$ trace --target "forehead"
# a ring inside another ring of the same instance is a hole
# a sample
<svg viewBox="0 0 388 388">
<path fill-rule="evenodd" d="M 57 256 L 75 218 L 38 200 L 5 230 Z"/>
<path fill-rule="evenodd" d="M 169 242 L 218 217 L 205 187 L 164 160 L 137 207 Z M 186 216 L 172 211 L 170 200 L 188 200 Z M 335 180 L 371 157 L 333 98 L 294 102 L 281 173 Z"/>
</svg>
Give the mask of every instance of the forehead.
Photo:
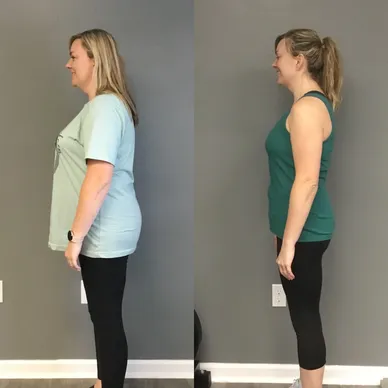
<svg viewBox="0 0 388 388">
<path fill-rule="evenodd" d="M 279 54 L 287 52 L 287 49 L 285 39 L 282 39 L 278 44 L 276 48 L 276 52 Z"/>
<path fill-rule="evenodd" d="M 83 47 L 80 39 L 76 39 L 72 44 L 70 50 L 71 53 L 82 53 L 80 52 L 85 51 Z"/>
</svg>

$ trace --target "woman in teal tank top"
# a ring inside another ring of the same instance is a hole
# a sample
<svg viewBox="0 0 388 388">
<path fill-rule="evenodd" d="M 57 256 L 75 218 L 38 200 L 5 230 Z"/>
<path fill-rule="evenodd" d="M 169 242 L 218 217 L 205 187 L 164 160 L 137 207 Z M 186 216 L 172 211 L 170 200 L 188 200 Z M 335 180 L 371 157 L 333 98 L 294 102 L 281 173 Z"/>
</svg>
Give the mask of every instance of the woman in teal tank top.
<svg viewBox="0 0 388 388">
<path fill-rule="evenodd" d="M 306 388 L 322 386 L 324 369 L 326 362 L 326 349 L 319 308 L 322 284 L 322 258 L 330 242 L 335 226 L 335 219 L 326 185 L 336 130 L 334 114 L 341 100 L 342 74 L 339 53 L 334 41 L 328 37 L 321 39 L 313 29 L 294 29 L 277 37 L 275 44 L 276 59 L 272 65 L 277 73 L 278 84 L 284 86 L 293 94 L 294 102 L 290 110 L 284 113 L 268 135 L 265 146 L 268 156 L 270 179 L 268 191 L 269 209 L 268 213 L 270 230 L 274 234 L 277 253 L 277 262 L 283 287 L 286 294 L 291 320 L 297 337 L 300 378 L 295 380 L 293 386 Z"/>
</svg>

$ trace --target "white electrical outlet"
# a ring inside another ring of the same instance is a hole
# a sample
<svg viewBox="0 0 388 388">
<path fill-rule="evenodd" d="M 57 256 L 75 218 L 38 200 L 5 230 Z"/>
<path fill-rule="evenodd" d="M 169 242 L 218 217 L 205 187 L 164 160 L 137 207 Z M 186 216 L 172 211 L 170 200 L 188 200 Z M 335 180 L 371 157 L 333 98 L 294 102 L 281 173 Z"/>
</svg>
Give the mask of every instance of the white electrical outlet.
<svg viewBox="0 0 388 388">
<path fill-rule="evenodd" d="M 0 280 L 0 303 L 3 303 L 3 281 Z"/>
<path fill-rule="evenodd" d="M 87 304 L 87 299 L 85 290 L 84 285 L 82 280 L 81 283 L 81 304 Z"/>
<path fill-rule="evenodd" d="M 286 307 L 286 296 L 284 292 L 283 288 L 281 284 L 272 284 L 272 307 Z"/>
</svg>

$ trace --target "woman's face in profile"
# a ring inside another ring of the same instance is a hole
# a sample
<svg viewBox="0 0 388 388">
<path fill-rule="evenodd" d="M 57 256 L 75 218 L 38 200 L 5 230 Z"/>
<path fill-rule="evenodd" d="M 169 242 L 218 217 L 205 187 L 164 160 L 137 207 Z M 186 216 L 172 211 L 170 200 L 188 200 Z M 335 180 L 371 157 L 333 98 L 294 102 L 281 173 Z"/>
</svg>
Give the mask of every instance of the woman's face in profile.
<svg viewBox="0 0 388 388">
<path fill-rule="evenodd" d="M 85 49 L 82 45 L 82 42 L 78 39 L 72 43 L 70 50 L 70 58 L 65 67 L 70 70 L 71 74 L 71 79 L 73 87 L 78 87 L 83 90 L 87 89 L 90 84 L 92 80 L 94 65 L 94 61 L 90 58 L 89 58 Z"/>
<path fill-rule="evenodd" d="M 296 73 L 296 68 L 297 60 L 290 54 L 288 50 L 284 39 L 282 39 L 276 48 L 276 58 L 272 65 L 272 67 L 276 70 L 277 74 L 277 80 L 278 84 L 285 85 L 289 84 L 292 80 Z"/>
</svg>

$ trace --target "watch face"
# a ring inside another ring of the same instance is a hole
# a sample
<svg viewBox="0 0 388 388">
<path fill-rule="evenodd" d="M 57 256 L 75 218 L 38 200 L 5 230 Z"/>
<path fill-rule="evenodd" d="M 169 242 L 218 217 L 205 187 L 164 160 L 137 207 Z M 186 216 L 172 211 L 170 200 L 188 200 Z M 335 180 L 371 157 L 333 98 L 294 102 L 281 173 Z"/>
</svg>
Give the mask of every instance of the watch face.
<svg viewBox="0 0 388 388">
<path fill-rule="evenodd" d="M 72 236 L 73 238 L 71 231 L 68 231 L 68 241 L 72 241 Z"/>
</svg>

